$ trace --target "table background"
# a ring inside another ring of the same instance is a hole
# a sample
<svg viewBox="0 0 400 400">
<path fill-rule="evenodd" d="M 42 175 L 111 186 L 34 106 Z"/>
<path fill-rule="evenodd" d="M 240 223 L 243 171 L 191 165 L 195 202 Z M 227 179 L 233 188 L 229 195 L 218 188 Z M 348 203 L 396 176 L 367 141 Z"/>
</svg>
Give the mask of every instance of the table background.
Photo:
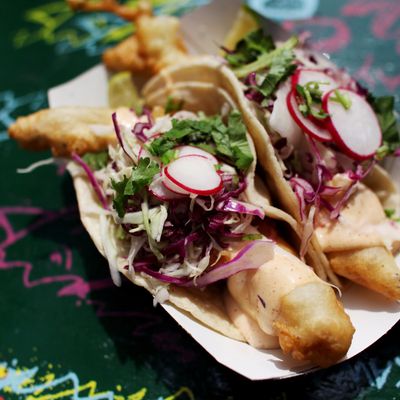
<svg viewBox="0 0 400 400">
<path fill-rule="evenodd" d="M 44 167 L 28 175 L 16 175 L 16 169 L 50 156 L 47 152 L 33 154 L 22 150 L 6 136 L 6 128 L 16 117 L 47 106 L 46 93 L 48 88 L 72 78 L 98 62 L 102 50 L 130 33 L 133 27 L 113 16 L 101 13 L 73 15 L 63 1 L 37 0 L 14 0 L 9 2 L 1 1 L 0 50 L 0 160 L 1 191 L 0 204 L 0 400 L 19 399 L 104 399 L 125 400 L 242 399 L 255 398 L 254 393 L 264 393 L 259 398 L 279 400 L 290 399 L 400 399 L 400 370 L 399 325 L 365 352 L 342 364 L 306 376 L 280 381 L 251 382 L 218 364 L 158 307 L 153 309 L 150 295 L 128 284 L 115 289 L 108 276 L 107 265 L 98 254 L 79 222 L 72 185 L 69 176 L 55 166 Z M 257 3 L 268 3 L 270 16 L 283 11 L 287 19 L 297 11 L 317 9 L 313 19 L 283 22 L 286 28 L 297 31 L 309 30 L 313 35 L 314 48 L 331 54 L 334 61 L 350 70 L 353 75 L 377 94 L 398 94 L 400 83 L 400 0 L 343 0 L 329 1 L 271 0 Z M 180 13 L 206 1 L 158 1 L 154 2 L 159 13 Z"/>
</svg>

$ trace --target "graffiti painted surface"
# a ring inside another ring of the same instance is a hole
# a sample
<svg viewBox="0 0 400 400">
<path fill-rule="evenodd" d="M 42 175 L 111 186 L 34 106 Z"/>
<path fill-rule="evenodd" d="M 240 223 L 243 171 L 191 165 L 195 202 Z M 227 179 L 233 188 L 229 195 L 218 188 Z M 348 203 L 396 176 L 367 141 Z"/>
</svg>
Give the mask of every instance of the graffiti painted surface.
<svg viewBox="0 0 400 400">
<path fill-rule="evenodd" d="M 69 398 L 75 400 L 145 400 L 149 398 L 147 395 L 148 391 L 147 387 L 142 387 L 133 393 L 127 393 L 121 384 L 118 384 L 111 390 L 100 391 L 98 382 L 94 380 L 90 380 L 86 382 L 82 382 L 79 376 L 74 372 L 61 373 L 56 370 L 62 369 L 60 364 L 56 367 L 49 362 L 44 370 L 36 365 L 32 367 L 21 367 L 17 359 L 13 359 L 10 364 L 0 361 L 0 393 L 4 393 L 9 398 L 16 396 L 22 396 L 28 400 L 53 400 L 63 398 Z M 193 400 L 194 396 L 190 389 L 186 387 L 180 387 L 175 393 L 165 396 L 158 396 L 157 400 L 175 400 L 182 399 Z"/>
<path fill-rule="evenodd" d="M 395 327 L 385 338 L 357 357 L 342 364 L 295 380 L 253 383 L 227 370 L 210 357 L 159 308 L 153 308 L 149 294 L 126 283 L 119 289 L 113 286 L 109 277 L 107 264 L 98 254 L 80 223 L 71 181 L 60 166 L 48 165 L 27 174 L 17 174 L 16 169 L 50 157 L 46 152 L 34 154 L 19 149 L 6 135 L 7 126 L 19 116 L 46 107 L 46 89 L 73 77 L 99 62 L 101 51 L 132 33 L 134 27 L 118 18 L 104 13 L 74 15 L 61 0 L 16 0 L 1 3 L 6 17 L 0 27 L 0 49 L 2 56 L 2 73 L 0 77 L 0 172 L 1 180 L 0 229 L 0 400 L 111 399 L 118 400 L 251 399 L 256 390 L 265 393 L 264 398 L 278 400 L 297 399 L 400 399 L 400 362 L 398 348 L 399 327 Z M 311 18 L 283 23 L 290 31 L 310 31 L 312 44 L 318 50 L 331 53 L 333 60 L 349 68 L 357 79 L 376 93 L 392 93 L 398 97 L 400 85 L 400 10 L 398 0 L 345 0 L 337 2 L 315 1 Z M 154 0 L 157 13 L 179 14 L 208 1 L 204 0 Z M 268 1 L 268 12 L 285 4 L 299 7 L 308 2 Z"/>
</svg>

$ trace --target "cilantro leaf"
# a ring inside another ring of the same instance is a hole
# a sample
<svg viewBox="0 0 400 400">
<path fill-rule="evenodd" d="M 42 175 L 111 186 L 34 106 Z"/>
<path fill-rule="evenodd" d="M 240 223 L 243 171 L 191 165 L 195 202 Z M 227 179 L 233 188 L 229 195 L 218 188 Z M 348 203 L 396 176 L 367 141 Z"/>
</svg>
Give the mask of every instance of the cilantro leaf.
<svg viewBox="0 0 400 400">
<path fill-rule="evenodd" d="M 242 236 L 242 241 L 251 241 L 263 239 L 263 235 L 259 234 L 246 234 Z"/>
<path fill-rule="evenodd" d="M 382 146 L 377 150 L 377 159 L 383 159 L 385 156 L 393 154 L 396 150 L 400 148 L 400 131 L 394 111 L 394 96 L 389 96 L 375 97 L 369 93 L 367 100 L 370 103 L 376 114 L 382 131 L 383 141 Z"/>
<path fill-rule="evenodd" d="M 172 149 L 177 146 L 183 144 L 189 144 L 203 148 L 207 151 L 220 156 L 241 170 L 247 169 L 253 160 L 246 135 L 246 128 L 242 121 L 241 114 L 237 111 L 232 111 L 228 118 L 228 125 L 225 125 L 220 116 L 204 117 L 198 120 L 172 120 L 172 129 L 164 133 L 162 137 L 154 139 L 147 149 L 154 155 L 162 158 L 166 161 L 170 160 L 173 154 Z"/>
<path fill-rule="evenodd" d="M 121 218 L 124 216 L 125 212 L 125 202 L 126 198 L 125 191 L 130 181 L 128 177 L 124 176 L 122 181 L 117 182 L 113 180 L 111 180 L 111 184 L 116 193 L 116 194 L 113 200 L 113 206 L 114 208 L 117 212 L 119 217 Z"/>
<path fill-rule="evenodd" d="M 108 153 L 107 151 L 104 151 L 96 153 L 90 152 L 86 153 L 82 158 L 92 171 L 93 170 L 98 170 L 103 168 L 107 165 L 109 157 L 108 158 Z"/>
<path fill-rule="evenodd" d="M 172 96 L 168 96 L 167 101 L 165 107 L 165 113 L 171 113 L 179 111 L 182 109 L 184 102 L 183 100 L 175 100 Z"/>
<path fill-rule="evenodd" d="M 177 151 L 172 149 L 168 150 L 164 153 L 161 156 L 161 161 L 165 166 L 165 164 L 169 164 L 172 161 L 177 158 Z"/>
<path fill-rule="evenodd" d="M 260 29 L 252 32 L 238 42 L 234 51 L 228 53 L 225 57 L 228 62 L 233 68 L 237 68 L 244 65 L 256 60 L 259 55 L 272 51 L 275 47 L 272 37 L 264 35 L 262 29 Z"/>
<path fill-rule="evenodd" d="M 306 117 L 310 115 L 318 119 L 326 119 L 329 115 L 322 110 L 321 106 L 321 102 L 322 92 L 318 86 L 325 83 L 323 82 L 312 81 L 307 83 L 303 86 L 298 84 L 296 86 L 296 92 L 302 101 L 299 107 L 300 112 Z"/>
<path fill-rule="evenodd" d="M 241 115 L 238 111 L 234 111 L 229 114 L 228 120 L 228 126 L 227 133 L 229 137 L 229 141 L 231 149 L 233 156 L 235 160 L 235 164 L 240 170 L 244 170 L 248 168 L 253 161 L 253 156 L 250 149 L 246 135 L 246 128 L 242 120 Z"/>
<path fill-rule="evenodd" d="M 286 50 L 274 59 L 268 72 L 266 76 L 261 84 L 257 89 L 267 98 L 271 96 L 275 90 L 278 84 L 283 81 L 289 76 L 293 74 L 297 67 L 293 62 L 294 58 L 294 52 Z"/>
<path fill-rule="evenodd" d="M 283 57 L 285 52 L 289 51 L 292 52 L 292 50 L 298 43 L 298 39 L 294 36 L 290 38 L 279 47 L 267 52 L 260 54 L 255 60 L 251 62 L 234 69 L 235 75 L 239 78 L 243 78 L 249 75 L 249 74 L 271 66 L 274 61 L 275 60 L 280 57 Z"/>
<path fill-rule="evenodd" d="M 345 110 L 351 109 L 350 108 L 352 103 L 350 98 L 347 93 L 342 93 L 337 89 L 335 89 L 334 92 L 335 96 L 331 96 L 330 99 L 330 100 L 338 103 L 342 105 Z"/>
<path fill-rule="evenodd" d="M 154 176 L 155 175 L 160 172 L 160 167 L 155 161 L 151 161 L 148 157 L 140 159 L 137 166 L 133 168 L 132 173 L 130 178 L 131 184 L 132 189 L 130 194 L 135 194 L 146 186 L 150 184 Z"/>
<path fill-rule="evenodd" d="M 395 209 L 384 209 L 385 214 L 387 218 L 396 222 L 400 222 L 400 218 L 395 216 L 396 212 Z"/>
<path fill-rule="evenodd" d="M 128 198 L 133 195 L 141 191 L 146 186 L 150 184 L 155 174 L 159 173 L 160 169 L 159 165 L 156 162 L 152 161 L 148 158 L 143 158 L 139 160 L 138 165 L 132 168 L 132 172 L 130 177 L 123 176 L 122 181 L 117 182 L 113 180 L 111 182 L 112 186 L 116 193 L 113 201 L 113 205 L 119 216 L 121 219 L 125 214 L 125 205 Z"/>
</svg>

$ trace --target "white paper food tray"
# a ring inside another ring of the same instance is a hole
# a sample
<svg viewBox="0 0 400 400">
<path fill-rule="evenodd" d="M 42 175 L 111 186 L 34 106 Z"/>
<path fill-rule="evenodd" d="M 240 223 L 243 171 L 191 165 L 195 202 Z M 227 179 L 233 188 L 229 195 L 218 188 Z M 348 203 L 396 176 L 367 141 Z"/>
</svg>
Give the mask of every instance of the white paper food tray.
<svg viewBox="0 0 400 400">
<path fill-rule="evenodd" d="M 296 362 L 279 350 L 267 351 L 258 350 L 248 345 L 223 336 L 197 322 L 170 305 L 161 306 L 199 343 L 219 362 L 242 375 L 254 380 L 286 378 L 308 371 L 314 367 Z M 400 318 L 400 307 L 398 303 L 388 301 L 381 296 L 361 287 L 353 285 L 344 292 L 342 299 L 346 310 L 356 330 L 352 344 L 345 359 L 349 359 L 371 345 L 393 327 Z M 216 0 L 212 4 L 202 7 L 182 18 L 182 28 L 187 46 L 194 53 L 218 54 L 218 44 L 222 42 L 234 19 L 241 2 L 237 0 Z M 98 65 L 68 82 L 49 90 L 48 95 L 50 107 L 71 106 L 91 106 L 96 107 L 107 106 L 107 72 L 102 65 Z M 263 27 L 276 38 L 283 39 L 287 33 L 274 23 L 264 20 Z M 391 165 L 391 172 L 398 183 L 399 177 L 395 175 L 395 170 L 400 171 L 399 164 Z"/>
</svg>

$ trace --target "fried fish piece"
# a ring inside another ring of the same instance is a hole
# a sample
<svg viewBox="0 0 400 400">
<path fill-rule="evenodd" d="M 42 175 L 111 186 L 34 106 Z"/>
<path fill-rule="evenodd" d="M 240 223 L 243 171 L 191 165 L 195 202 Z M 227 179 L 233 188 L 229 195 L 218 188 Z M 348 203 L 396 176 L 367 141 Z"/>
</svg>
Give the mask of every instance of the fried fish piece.
<svg viewBox="0 0 400 400">
<path fill-rule="evenodd" d="M 103 63 L 110 69 L 116 71 L 147 71 L 151 74 L 156 74 L 163 68 L 169 65 L 177 64 L 187 58 L 187 52 L 180 34 L 180 23 L 177 18 L 168 16 L 152 16 L 144 15 L 136 20 L 136 34 L 129 37 L 114 47 L 106 50 L 103 54 Z"/>
<path fill-rule="evenodd" d="M 137 27 L 136 35 L 139 43 L 139 51 L 146 61 L 147 67 L 152 70 L 154 74 L 159 72 L 162 68 L 179 63 L 187 58 L 187 51 L 183 42 L 180 30 L 180 22 L 177 18 L 169 16 L 161 16 L 153 17 L 144 15 L 136 21 Z"/>
<path fill-rule="evenodd" d="M 122 4 L 121 4 L 116 0 L 102 0 L 94 2 L 89 0 L 67 0 L 68 5 L 74 10 L 78 11 L 93 12 L 99 12 L 101 11 L 110 12 L 117 15 L 122 18 L 130 21 L 134 21 L 137 17 L 144 14 L 151 15 L 152 11 L 151 4 L 147 1 L 139 1 L 134 7 Z"/>
<path fill-rule="evenodd" d="M 252 321 L 256 321 L 261 331 L 268 335 L 276 336 L 283 351 L 290 354 L 294 359 L 301 361 L 310 361 L 324 367 L 334 364 L 345 355 L 351 344 L 354 328 L 342 305 L 336 298 L 334 291 L 327 283 L 323 281 L 305 264 L 292 254 L 277 245 L 272 259 L 256 270 L 239 272 L 228 279 L 227 286 L 230 294 L 240 307 L 249 317 Z M 242 332 L 247 339 L 247 334 Z"/>
<path fill-rule="evenodd" d="M 343 312 L 343 307 L 338 301 L 331 287 L 321 282 L 311 282 L 298 286 L 281 298 L 279 315 L 274 325 L 278 332 L 280 346 L 285 353 L 290 353 L 295 360 L 310 360 L 323 367 L 329 366 L 336 362 L 346 354 L 349 348 L 355 331 L 348 316 Z"/>
<path fill-rule="evenodd" d="M 330 221 L 324 225 L 317 227 L 316 232 L 323 251 L 327 254 L 328 258 L 335 273 L 379 293 L 393 300 L 400 300 L 400 269 L 396 264 L 393 254 L 398 251 L 400 239 L 400 225 L 386 217 L 384 210 L 376 194 L 363 184 L 359 184 L 355 192 L 344 207 L 338 220 Z"/>
<path fill-rule="evenodd" d="M 73 10 L 86 11 L 103 11 L 110 12 L 130 21 L 135 23 L 136 30 L 135 34 L 127 38 L 112 48 L 107 49 L 103 54 L 103 62 L 110 70 L 117 71 L 149 71 L 153 74 L 157 73 L 164 67 L 173 64 L 178 63 L 188 55 L 180 33 L 180 20 L 171 16 L 153 16 L 152 11 L 151 4 L 145 1 L 141 1 L 134 7 L 127 6 L 119 3 L 115 0 L 102 0 L 95 3 L 85 0 L 68 0 L 68 3 Z"/>
<path fill-rule="evenodd" d="M 139 49 L 139 42 L 137 36 L 130 36 L 115 46 L 106 50 L 105 51 L 102 56 L 103 63 L 111 70 L 116 71 L 142 71 L 146 69 L 147 65 L 146 59 L 140 54 Z"/>
<path fill-rule="evenodd" d="M 114 110 L 107 108 L 69 107 L 63 107 L 61 108 L 47 109 L 36 112 L 28 116 L 18 118 L 15 123 L 9 127 L 9 133 L 10 137 L 16 140 L 23 147 L 32 150 L 42 150 L 50 148 L 54 156 L 62 157 L 69 156 L 74 152 L 78 154 L 83 154 L 87 152 L 95 152 L 100 151 L 106 148 L 108 144 L 114 143 L 116 139 L 111 116 Z"/>
<path fill-rule="evenodd" d="M 400 300 L 400 269 L 397 265 L 393 256 L 386 248 L 377 246 L 356 250 L 345 251 L 328 253 L 328 257 L 332 267 L 336 273 L 372 290 L 379 293 L 392 300 Z"/>
</svg>

